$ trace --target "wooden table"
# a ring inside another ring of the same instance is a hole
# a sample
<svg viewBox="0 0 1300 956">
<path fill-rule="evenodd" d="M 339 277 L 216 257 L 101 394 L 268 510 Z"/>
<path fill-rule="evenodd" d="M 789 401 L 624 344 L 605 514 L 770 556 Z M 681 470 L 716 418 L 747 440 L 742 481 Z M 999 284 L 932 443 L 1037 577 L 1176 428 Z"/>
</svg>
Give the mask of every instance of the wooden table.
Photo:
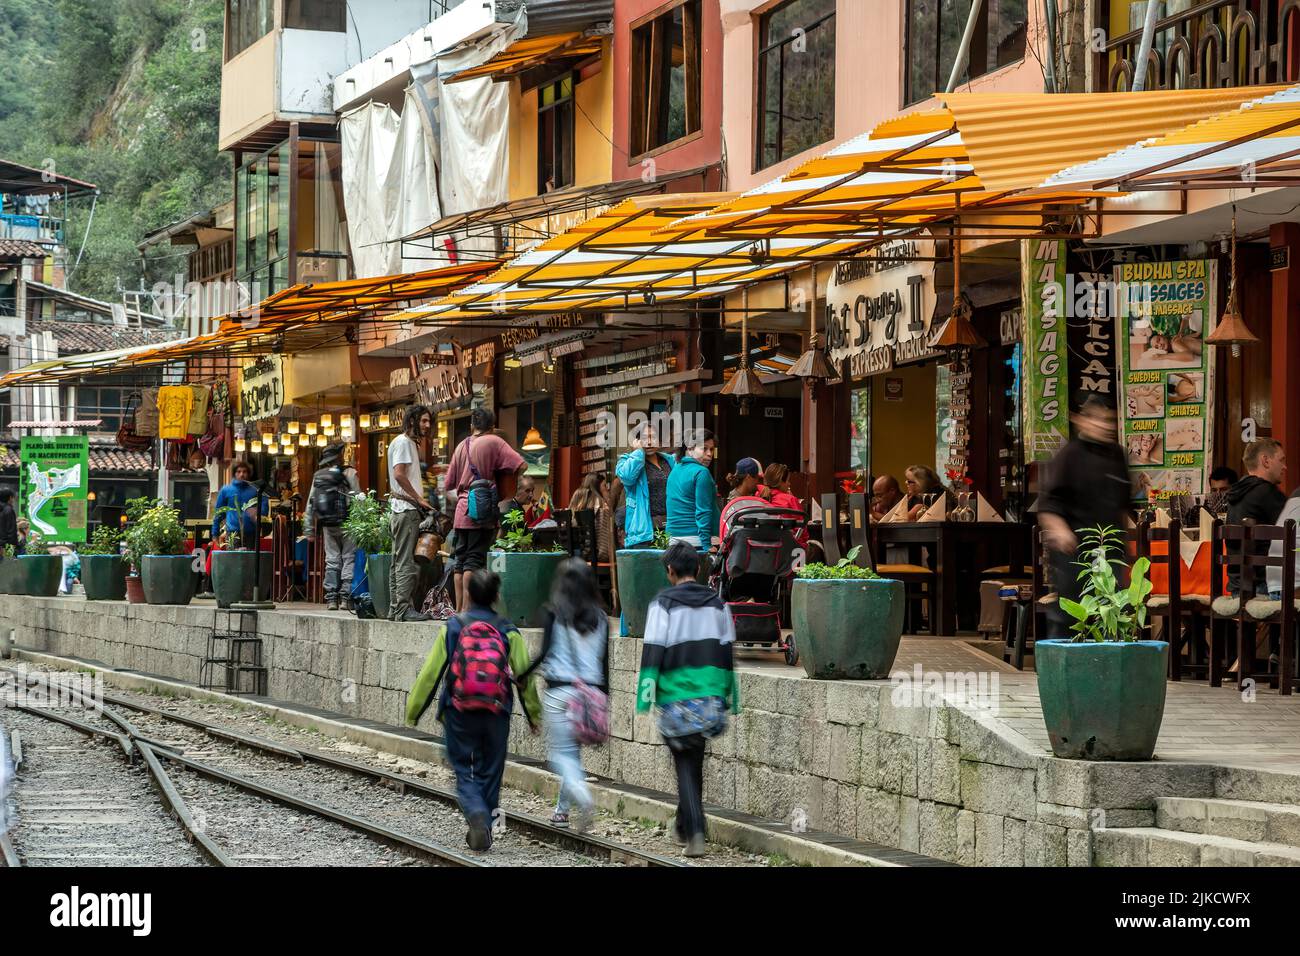
<svg viewBox="0 0 1300 956">
<path fill-rule="evenodd" d="M 1028 576 L 1032 574 L 1030 525 L 1005 522 L 977 522 L 963 523 L 946 521 L 872 524 L 871 528 L 877 561 L 885 563 L 885 549 L 890 545 L 901 545 L 916 548 L 923 546 L 930 550 L 936 575 L 932 627 L 932 633 L 948 636 L 957 634 L 957 607 L 960 597 L 970 596 L 974 606 L 978 606 L 979 573 L 984 567 L 1006 563 L 1010 568 L 1010 576 Z M 972 547 L 977 549 L 974 575 L 961 580 L 958 555 Z"/>
</svg>

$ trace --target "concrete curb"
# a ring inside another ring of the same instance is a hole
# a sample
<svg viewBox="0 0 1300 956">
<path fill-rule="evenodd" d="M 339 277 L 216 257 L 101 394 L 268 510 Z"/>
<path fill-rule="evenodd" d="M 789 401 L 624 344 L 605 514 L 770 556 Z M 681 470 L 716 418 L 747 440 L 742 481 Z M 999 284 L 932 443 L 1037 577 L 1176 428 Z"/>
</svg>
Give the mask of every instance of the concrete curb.
<svg viewBox="0 0 1300 956">
<path fill-rule="evenodd" d="M 284 723 L 407 758 L 446 764 L 445 749 L 438 739 L 422 731 L 337 716 L 325 711 L 203 689 L 187 683 L 128 670 L 111 669 L 98 662 L 47 654 L 14 646 L 12 659 L 52 667 L 90 670 L 103 678 L 105 685 L 135 691 L 162 691 L 179 697 L 211 701 L 265 712 Z M 955 865 L 917 854 L 818 831 L 791 833 L 788 825 L 717 807 L 707 807 L 710 840 L 750 853 L 781 855 L 801 865 L 823 867 L 854 866 L 948 866 Z M 676 813 L 676 796 L 602 779 L 590 787 L 598 805 L 615 816 L 648 819 L 666 825 Z M 504 779 L 507 785 L 553 799 L 558 792 L 559 779 L 537 761 L 513 756 L 507 762 Z"/>
</svg>

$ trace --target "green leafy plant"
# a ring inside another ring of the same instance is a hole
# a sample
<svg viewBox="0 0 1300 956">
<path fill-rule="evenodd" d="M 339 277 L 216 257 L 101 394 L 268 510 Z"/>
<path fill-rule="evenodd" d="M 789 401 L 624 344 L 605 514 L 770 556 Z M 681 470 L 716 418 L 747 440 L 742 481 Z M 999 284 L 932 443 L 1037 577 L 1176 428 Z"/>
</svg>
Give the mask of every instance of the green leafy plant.
<svg viewBox="0 0 1300 956">
<path fill-rule="evenodd" d="M 512 553 L 558 552 L 564 549 L 557 544 L 540 547 L 535 546 L 533 536 L 526 525 L 523 510 L 517 510 L 502 516 L 502 533 L 493 546 L 495 550 Z"/>
<path fill-rule="evenodd" d="M 237 524 L 239 530 L 228 536 L 228 550 L 251 550 L 251 546 L 244 543 L 244 521 L 240 520 Z M 225 516 L 230 513 L 242 514 L 241 509 L 230 506 L 223 506 L 215 511 L 214 520 L 219 528 L 226 527 Z"/>
<path fill-rule="evenodd" d="M 341 526 L 343 533 L 363 551 L 370 554 L 391 553 L 392 547 L 389 504 L 377 498 L 373 490 L 362 496 L 355 497 L 351 503 L 348 514 Z"/>
<path fill-rule="evenodd" d="M 147 555 L 177 555 L 187 535 L 180 521 L 180 511 L 165 504 L 155 503 L 153 507 L 143 511 L 138 520 L 129 524 L 123 537 L 126 544 L 126 556 L 133 566 L 138 569 L 142 567 L 142 558 Z"/>
<path fill-rule="evenodd" d="M 124 533 L 120 528 L 105 524 L 101 524 L 95 531 L 88 543 L 79 548 L 79 553 L 83 555 L 119 555 L 120 546 Z"/>
<path fill-rule="evenodd" d="M 1150 561 L 1140 557 L 1131 567 L 1129 585 L 1121 587 L 1117 571 L 1127 567 L 1124 531 L 1108 526 L 1083 529 L 1083 560 L 1073 562 L 1082 568 L 1077 578 L 1085 583 L 1078 603 L 1062 597 L 1059 601 L 1061 608 L 1076 620 L 1071 629 L 1074 633 L 1073 642 L 1134 642 L 1146 623 L 1147 611 L 1144 601 L 1153 588 L 1147 577 Z"/>
<path fill-rule="evenodd" d="M 654 532 L 653 541 L 653 548 L 659 550 L 666 550 L 670 547 L 671 536 L 663 529 L 659 529 Z"/>
<path fill-rule="evenodd" d="M 880 576 L 870 568 L 857 566 L 856 561 L 861 551 L 861 546 L 857 546 L 850 551 L 848 555 L 834 565 L 819 563 L 808 564 L 798 571 L 796 576 L 801 579 L 810 580 L 866 580 L 875 579 Z"/>
<path fill-rule="evenodd" d="M 16 558 L 16 547 L 12 544 L 6 544 L 3 549 L 3 558 L 8 560 Z"/>
</svg>

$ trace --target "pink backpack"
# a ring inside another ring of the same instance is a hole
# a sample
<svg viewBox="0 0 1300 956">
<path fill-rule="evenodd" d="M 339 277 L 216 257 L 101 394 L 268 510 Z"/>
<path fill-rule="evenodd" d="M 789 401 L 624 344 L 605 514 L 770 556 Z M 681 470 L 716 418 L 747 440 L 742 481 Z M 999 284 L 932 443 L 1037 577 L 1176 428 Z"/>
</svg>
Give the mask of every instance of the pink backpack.
<svg viewBox="0 0 1300 956">
<path fill-rule="evenodd" d="M 512 691 L 509 670 L 509 649 L 507 640 L 497 627 L 486 621 L 469 621 L 461 617 L 462 626 L 455 646 L 452 650 L 449 668 L 451 676 L 449 688 L 451 705 L 463 712 L 480 711 L 501 714 L 509 712 Z"/>
</svg>

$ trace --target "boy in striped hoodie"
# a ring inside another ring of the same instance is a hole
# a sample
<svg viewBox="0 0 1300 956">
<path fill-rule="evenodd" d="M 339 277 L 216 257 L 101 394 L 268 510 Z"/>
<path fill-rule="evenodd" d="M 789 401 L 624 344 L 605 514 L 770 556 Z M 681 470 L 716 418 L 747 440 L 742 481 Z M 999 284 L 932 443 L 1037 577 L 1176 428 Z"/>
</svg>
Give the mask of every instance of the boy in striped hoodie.
<svg viewBox="0 0 1300 956">
<path fill-rule="evenodd" d="M 726 730 L 728 711 L 738 712 L 739 702 L 733 666 L 734 624 L 719 594 L 695 581 L 700 556 L 694 546 L 678 541 L 665 554 L 663 560 L 671 586 L 659 593 L 648 610 L 638 686 L 637 711 L 644 712 L 656 703 L 658 727 L 672 753 L 680 790 L 674 838 L 690 858 L 705 855 L 705 818 L 703 808 L 703 767 L 706 741 Z"/>
</svg>

